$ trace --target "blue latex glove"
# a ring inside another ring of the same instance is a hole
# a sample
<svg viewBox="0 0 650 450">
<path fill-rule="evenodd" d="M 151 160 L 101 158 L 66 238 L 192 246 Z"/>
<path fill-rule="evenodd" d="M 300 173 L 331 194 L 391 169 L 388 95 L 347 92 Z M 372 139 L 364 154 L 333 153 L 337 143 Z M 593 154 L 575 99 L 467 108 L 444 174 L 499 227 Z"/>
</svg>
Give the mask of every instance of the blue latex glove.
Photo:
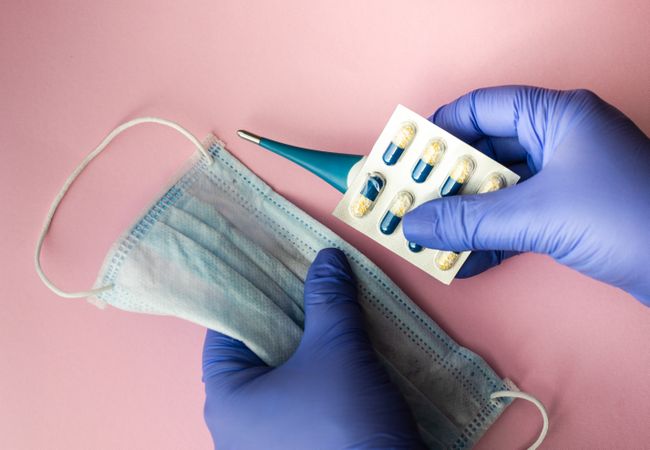
<svg viewBox="0 0 650 450">
<path fill-rule="evenodd" d="M 356 285 L 349 265 L 343 253 L 335 249 L 325 249 L 318 254 L 308 273 L 304 288 L 305 308 L 305 329 L 303 337 L 294 355 L 284 365 L 274 368 L 268 367 L 241 342 L 211 330 L 207 333 L 203 356 L 204 381 L 206 386 L 205 419 L 218 449 L 315 449 L 370 448 L 422 448 L 413 418 L 403 398 L 379 363 L 362 326 L 361 311 L 356 299 Z"/>
<path fill-rule="evenodd" d="M 522 86 L 511 86 L 476 90 L 439 109 L 431 118 L 433 122 L 529 179 L 502 191 L 480 195 L 467 195 L 434 200 L 417 208 L 405 216 L 403 224 L 406 238 L 428 247 L 454 251 L 475 250 L 459 273 L 461 277 L 476 275 L 517 252 L 528 251 L 549 254 L 557 261 L 594 278 L 624 289 L 646 305 L 650 302 L 650 139 L 622 113 L 589 91 L 558 91 Z"/>
</svg>

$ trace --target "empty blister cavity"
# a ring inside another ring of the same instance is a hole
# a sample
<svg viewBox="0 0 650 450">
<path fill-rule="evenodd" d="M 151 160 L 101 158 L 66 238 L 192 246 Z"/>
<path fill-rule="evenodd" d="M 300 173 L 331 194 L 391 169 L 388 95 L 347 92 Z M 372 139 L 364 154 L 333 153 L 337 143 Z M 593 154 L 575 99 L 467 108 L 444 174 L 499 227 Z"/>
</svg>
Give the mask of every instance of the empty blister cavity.
<svg viewBox="0 0 650 450">
<path fill-rule="evenodd" d="M 505 187 L 506 187 L 507 183 L 505 177 L 498 173 L 492 173 L 486 177 L 486 178 L 481 184 L 476 193 L 480 194 L 497 191 Z"/>
<path fill-rule="evenodd" d="M 450 270 L 455 265 L 459 258 L 460 254 L 455 252 L 449 251 L 439 251 L 436 256 L 435 261 L 436 266 L 441 270 L 444 271 Z"/>
<path fill-rule="evenodd" d="M 414 242 L 409 241 L 408 243 L 408 247 L 410 251 L 414 253 L 418 253 L 423 250 L 423 247 L 420 245 Z"/>
<path fill-rule="evenodd" d="M 361 218 L 371 211 L 377 199 L 381 193 L 386 183 L 384 178 L 379 172 L 373 172 L 368 174 L 363 184 L 359 193 L 355 196 L 350 205 L 350 212 L 354 217 Z"/>
<path fill-rule="evenodd" d="M 413 180 L 418 183 L 422 183 L 426 180 L 433 169 L 441 160 L 447 147 L 445 141 L 440 138 L 434 138 L 429 141 L 423 150 L 419 160 L 414 167 L 411 175 Z"/>
<path fill-rule="evenodd" d="M 463 185 L 467 183 L 474 171 L 476 165 L 474 159 L 467 155 L 466 155 L 459 158 L 451 170 L 447 178 L 440 188 L 440 195 L 443 197 L 455 195 L 460 191 Z"/>
<path fill-rule="evenodd" d="M 396 194 L 387 210 L 386 211 L 380 223 L 380 231 L 387 236 L 393 233 L 401 221 L 403 217 L 413 204 L 414 199 L 412 194 L 406 191 L 401 191 Z"/>
<path fill-rule="evenodd" d="M 385 164 L 390 166 L 396 164 L 405 150 L 411 143 L 413 140 L 417 130 L 415 123 L 408 121 L 410 122 L 403 122 L 383 154 L 383 160 Z"/>
</svg>

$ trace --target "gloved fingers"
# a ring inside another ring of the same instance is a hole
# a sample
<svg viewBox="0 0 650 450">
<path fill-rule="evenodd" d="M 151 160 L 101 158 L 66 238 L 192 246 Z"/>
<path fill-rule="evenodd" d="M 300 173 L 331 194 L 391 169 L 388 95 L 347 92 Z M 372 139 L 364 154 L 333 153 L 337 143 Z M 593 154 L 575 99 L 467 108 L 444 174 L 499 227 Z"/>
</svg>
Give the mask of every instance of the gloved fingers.
<svg viewBox="0 0 650 450">
<path fill-rule="evenodd" d="M 341 250 L 334 248 L 326 248 L 319 252 L 310 267 L 305 282 L 304 292 L 305 298 L 305 310 L 307 311 L 321 307 L 332 306 L 349 303 L 356 304 L 356 283 L 350 266 L 345 255 Z"/>
<path fill-rule="evenodd" d="M 246 394 L 249 383 L 272 370 L 267 366 L 242 342 L 218 332 L 208 329 L 206 335 L 203 353 L 203 379 L 206 395 L 204 409 L 204 418 L 214 440 L 218 441 L 228 434 L 223 431 L 236 425 L 242 421 L 242 412 L 246 412 L 245 402 L 250 400 L 250 396 Z"/>
<path fill-rule="evenodd" d="M 530 154 L 537 169 L 541 169 L 543 161 L 544 139 L 548 119 L 554 108 L 547 105 L 555 105 L 562 92 L 526 86 L 503 86 L 475 90 L 440 108 L 431 116 L 430 120 L 466 142 L 473 142 L 486 136 L 509 138 L 517 138 L 524 149 Z"/>
<path fill-rule="evenodd" d="M 448 131 L 466 142 L 472 142 L 486 136 L 517 138 L 517 108 L 516 99 L 522 90 L 531 88 L 520 86 L 503 86 L 477 89 L 466 94 L 446 105 L 439 108 L 430 118 L 432 122 Z"/>
<path fill-rule="evenodd" d="M 258 357 L 242 342 L 215 331 L 208 329 L 206 335 L 203 352 L 203 382 L 212 381 L 216 379 L 224 379 L 234 375 L 240 374 L 244 371 L 256 367 L 267 367 L 262 360 Z"/>
<path fill-rule="evenodd" d="M 316 340 L 321 344 L 328 345 L 342 336 L 350 333 L 354 333 L 362 330 L 361 319 L 361 311 L 357 301 L 356 281 L 345 255 L 338 249 L 331 248 L 321 250 L 316 257 L 309 270 L 305 282 L 304 290 L 305 306 L 305 331 L 301 346 L 313 344 Z"/>
<path fill-rule="evenodd" d="M 468 278 L 479 274 L 491 268 L 500 264 L 506 259 L 521 253 L 519 252 L 495 250 L 497 251 L 480 251 L 472 252 L 459 271 L 456 278 Z"/>
<path fill-rule="evenodd" d="M 538 187 L 540 174 L 523 183 L 502 190 L 478 195 L 465 195 L 441 198 L 423 204 L 408 213 L 403 220 L 403 230 L 408 241 L 412 241 L 429 248 L 454 251 L 479 250 L 541 251 L 544 234 L 550 230 L 548 223 L 550 214 L 546 213 L 544 208 L 546 193 Z"/>
<path fill-rule="evenodd" d="M 486 155 L 504 165 L 516 164 L 525 162 L 528 154 L 516 138 L 512 137 L 497 137 L 485 136 L 471 143 L 473 147 L 479 150 Z"/>
</svg>

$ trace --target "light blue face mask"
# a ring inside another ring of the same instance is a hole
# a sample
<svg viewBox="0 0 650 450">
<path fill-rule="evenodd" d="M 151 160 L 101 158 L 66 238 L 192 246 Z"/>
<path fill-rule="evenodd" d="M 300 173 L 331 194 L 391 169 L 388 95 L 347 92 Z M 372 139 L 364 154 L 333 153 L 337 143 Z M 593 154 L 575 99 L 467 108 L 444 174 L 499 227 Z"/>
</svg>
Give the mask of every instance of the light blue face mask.
<svg viewBox="0 0 650 450">
<path fill-rule="evenodd" d="M 286 361 L 300 342 L 303 325 L 303 284 L 309 265 L 321 248 L 337 247 L 345 253 L 359 283 L 359 300 L 364 312 L 370 339 L 379 357 L 411 407 L 424 441 L 431 448 L 469 449 L 496 420 L 514 397 L 530 400 L 539 407 L 544 419 L 542 434 L 531 448 L 536 448 L 547 432 L 546 412 L 537 400 L 517 390 L 511 382 L 500 379 L 481 357 L 457 344 L 423 312 L 370 260 L 323 225 L 279 195 L 226 151 L 222 143 L 212 137 L 203 147 L 185 128 L 161 119 L 143 118 L 119 126 L 84 160 L 67 181 L 52 205 L 37 245 L 36 254 L 37 271 L 46 285 L 63 297 L 93 297 L 92 301 L 101 306 L 108 304 L 127 311 L 176 316 L 223 333 L 242 341 L 265 362 L 274 366 Z M 201 151 L 180 178 L 109 251 L 94 288 L 88 292 L 64 293 L 48 280 L 40 266 L 40 251 L 55 211 L 70 185 L 91 160 L 101 152 L 115 136 L 130 127 L 144 122 L 153 122 L 172 127 L 186 136 Z"/>
</svg>

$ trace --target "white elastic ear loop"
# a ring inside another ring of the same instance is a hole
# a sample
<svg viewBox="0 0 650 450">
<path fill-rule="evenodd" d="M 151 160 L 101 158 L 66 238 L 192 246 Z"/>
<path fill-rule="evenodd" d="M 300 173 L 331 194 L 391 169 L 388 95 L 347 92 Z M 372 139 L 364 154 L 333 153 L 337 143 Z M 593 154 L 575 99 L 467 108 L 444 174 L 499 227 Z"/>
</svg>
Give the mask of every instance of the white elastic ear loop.
<svg viewBox="0 0 650 450">
<path fill-rule="evenodd" d="M 544 440 L 548 432 L 548 417 L 547 412 L 543 404 L 537 399 L 531 395 L 523 392 L 505 390 L 503 391 L 497 391 L 491 394 L 489 398 L 493 399 L 505 397 L 523 399 L 532 403 L 537 407 L 541 414 L 543 419 L 543 427 L 537 439 L 527 450 L 534 450 L 538 448 Z"/>
<path fill-rule="evenodd" d="M 110 289 L 114 286 L 110 285 L 104 286 L 86 291 L 74 292 L 66 292 L 60 289 L 49 280 L 42 269 L 40 259 L 41 252 L 44 240 L 49 230 L 54 215 L 60 203 L 70 187 L 79 175 L 93 159 L 101 153 L 116 136 L 131 127 L 144 123 L 157 123 L 171 128 L 179 132 L 190 141 L 207 160 L 210 165 L 215 161 L 210 154 L 201 144 L 198 139 L 187 130 L 178 124 L 164 119 L 153 117 L 143 117 L 131 120 L 120 125 L 111 131 L 97 147 L 77 166 L 73 172 L 67 179 L 51 205 L 38 239 L 35 254 L 35 263 L 36 271 L 43 282 L 51 291 L 60 296 L 66 298 L 81 298 L 95 295 Z"/>
</svg>

